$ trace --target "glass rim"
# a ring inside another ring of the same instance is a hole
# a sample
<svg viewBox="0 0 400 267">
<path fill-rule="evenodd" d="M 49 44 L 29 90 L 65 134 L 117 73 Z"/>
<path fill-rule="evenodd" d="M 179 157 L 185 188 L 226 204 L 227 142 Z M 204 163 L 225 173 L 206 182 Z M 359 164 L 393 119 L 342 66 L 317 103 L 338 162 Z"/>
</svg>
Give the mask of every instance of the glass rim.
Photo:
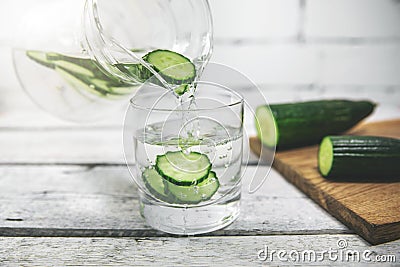
<svg viewBox="0 0 400 267">
<path fill-rule="evenodd" d="M 144 110 L 152 111 L 165 112 L 186 112 L 191 111 L 189 112 L 198 111 L 210 111 L 217 110 L 225 108 L 232 107 L 239 105 L 243 105 L 244 101 L 244 100 L 243 96 L 239 93 L 228 87 L 224 86 L 223 85 L 211 82 L 198 81 L 195 83 L 200 84 L 206 84 L 215 86 L 220 88 L 228 92 L 238 98 L 238 100 L 228 104 L 221 104 L 220 106 L 211 108 L 204 108 L 186 109 L 168 108 L 157 108 L 145 106 L 139 104 L 135 102 L 136 98 L 136 96 L 133 96 L 130 100 L 130 105 L 137 109 Z M 166 90 L 165 94 L 169 92 L 165 89 Z"/>
</svg>

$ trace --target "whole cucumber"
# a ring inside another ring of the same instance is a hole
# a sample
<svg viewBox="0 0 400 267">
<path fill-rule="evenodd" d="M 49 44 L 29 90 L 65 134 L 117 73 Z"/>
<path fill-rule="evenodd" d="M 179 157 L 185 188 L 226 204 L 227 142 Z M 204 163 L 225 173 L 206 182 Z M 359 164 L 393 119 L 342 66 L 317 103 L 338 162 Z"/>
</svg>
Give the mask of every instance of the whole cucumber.
<svg viewBox="0 0 400 267">
<path fill-rule="evenodd" d="M 256 110 L 255 116 L 257 133 L 259 138 L 263 144 L 269 147 L 275 146 L 279 149 L 288 149 L 307 145 L 318 144 L 324 136 L 339 134 L 351 128 L 373 112 L 375 104 L 369 101 L 331 100 L 314 101 L 282 104 L 274 104 L 269 106 L 259 106 Z"/>
</svg>

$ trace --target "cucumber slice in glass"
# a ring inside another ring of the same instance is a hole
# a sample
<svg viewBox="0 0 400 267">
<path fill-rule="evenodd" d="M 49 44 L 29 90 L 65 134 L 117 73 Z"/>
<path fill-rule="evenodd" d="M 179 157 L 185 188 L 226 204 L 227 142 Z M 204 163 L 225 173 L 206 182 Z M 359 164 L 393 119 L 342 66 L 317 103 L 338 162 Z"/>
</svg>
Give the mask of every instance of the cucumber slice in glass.
<svg viewBox="0 0 400 267">
<path fill-rule="evenodd" d="M 200 183 L 196 185 L 190 186 L 179 186 L 168 182 L 168 191 L 174 196 L 177 203 L 184 204 L 196 204 L 202 201 L 209 200 L 215 194 L 219 187 L 219 182 L 215 172 L 210 171 L 208 177 Z"/>
<path fill-rule="evenodd" d="M 170 151 L 163 155 L 158 155 L 156 159 L 156 163 L 155 167 L 159 174 L 167 180 L 174 184 L 178 185 L 187 186 L 194 185 L 198 184 L 208 177 L 211 167 L 211 163 L 207 155 L 196 152 L 191 152 L 186 154 L 181 151 Z"/>
</svg>

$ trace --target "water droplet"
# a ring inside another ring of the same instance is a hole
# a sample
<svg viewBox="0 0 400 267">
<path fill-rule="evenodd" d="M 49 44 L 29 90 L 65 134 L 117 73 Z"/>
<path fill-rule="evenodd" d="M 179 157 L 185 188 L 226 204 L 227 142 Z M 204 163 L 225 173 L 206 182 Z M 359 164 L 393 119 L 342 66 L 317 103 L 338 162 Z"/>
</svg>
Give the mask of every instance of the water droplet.
<svg viewBox="0 0 400 267">
<path fill-rule="evenodd" d="M 232 150 L 232 146 L 231 146 L 227 148 L 228 151 Z"/>
<path fill-rule="evenodd" d="M 206 194 L 202 194 L 201 197 L 203 200 L 207 199 L 207 195 Z"/>
<path fill-rule="evenodd" d="M 224 166 L 226 168 L 230 167 L 229 166 L 229 163 L 225 163 Z"/>
<path fill-rule="evenodd" d="M 199 186 L 195 186 L 193 187 L 195 194 L 197 194 L 199 193 Z"/>
</svg>

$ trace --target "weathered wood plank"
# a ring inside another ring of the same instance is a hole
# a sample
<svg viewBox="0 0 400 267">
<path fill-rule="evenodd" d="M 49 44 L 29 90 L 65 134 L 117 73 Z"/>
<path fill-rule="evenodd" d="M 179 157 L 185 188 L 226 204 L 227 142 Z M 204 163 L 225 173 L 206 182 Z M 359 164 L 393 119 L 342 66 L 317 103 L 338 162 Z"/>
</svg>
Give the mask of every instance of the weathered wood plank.
<svg viewBox="0 0 400 267">
<path fill-rule="evenodd" d="M 13 236 L 155 236 L 166 235 L 150 229 L 139 215 L 137 190 L 132 181 L 126 168 L 121 166 L 86 167 L 82 166 L 0 166 L 0 235 Z M 313 233 L 352 233 L 348 229 L 329 215 L 282 178 L 277 172 L 272 171 L 264 185 L 256 194 L 248 194 L 245 190 L 256 167 L 248 167 L 245 174 L 244 179 L 242 210 L 240 217 L 235 223 L 225 229 L 212 234 L 217 235 L 247 235 Z M 261 167 L 266 171 L 267 167 Z"/>
<path fill-rule="evenodd" d="M 113 128 L 93 129 L 67 129 L 64 128 L 60 129 L 28 130 L 25 131 L 13 130 L 4 130 L 0 132 L 0 163 L 28 163 L 69 164 L 99 164 L 103 163 L 120 164 L 124 164 L 122 138 L 122 130 Z"/>
<path fill-rule="evenodd" d="M 150 238 L 41 238 L 17 237 L 12 238 L 6 237 L 0 238 L 0 262 L 6 265 L 38 265 L 43 266 L 96 265 L 145 266 L 143 265 L 191 266 L 248 266 L 269 264 L 278 265 L 309 264 L 316 265 L 327 264 L 340 266 L 358 264 L 365 265 L 369 263 L 376 264 L 377 256 L 386 255 L 387 265 L 400 262 L 399 241 L 384 244 L 370 247 L 355 235 L 290 235 L 284 236 L 230 237 L 199 237 L 177 238 L 166 237 Z M 271 250 L 286 251 L 286 255 L 281 252 L 279 259 L 277 251 L 271 258 Z M 262 250 L 266 251 L 267 247 L 269 257 L 264 260 Z M 330 259 L 327 250 L 336 251 Z M 345 243 L 348 247 L 342 248 Z M 389 258 L 389 254 L 395 257 Z M 311 253 L 315 252 L 315 256 Z"/>
</svg>

